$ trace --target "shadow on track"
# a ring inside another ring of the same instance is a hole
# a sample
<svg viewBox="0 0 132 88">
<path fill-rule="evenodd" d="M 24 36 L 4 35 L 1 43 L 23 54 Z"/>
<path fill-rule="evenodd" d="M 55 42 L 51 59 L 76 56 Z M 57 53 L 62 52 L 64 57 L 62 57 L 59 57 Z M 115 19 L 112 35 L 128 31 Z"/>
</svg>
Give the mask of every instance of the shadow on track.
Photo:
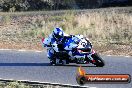
<svg viewBox="0 0 132 88">
<path fill-rule="evenodd" d="M 50 64 L 48 63 L 0 63 L 0 66 L 50 66 Z"/>
<path fill-rule="evenodd" d="M 57 65 L 55 66 L 59 66 L 72 67 L 81 67 L 79 66 L 86 67 L 95 67 L 97 66 L 92 66 L 80 64 L 73 64 L 75 65 L 71 64 L 66 64 L 68 65 Z"/>
<path fill-rule="evenodd" d="M 0 66 L 53 66 L 49 64 L 51 63 L 0 63 Z M 95 66 L 91 66 L 79 64 L 73 64 L 75 65 L 71 64 L 67 64 L 69 65 L 55 65 L 55 67 L 60 67 L 58 66 L 63 67 L 61 66 L 68 67 L 77 67 L 81 66 L 84 67 L 97 67 Z"/>
</svg>

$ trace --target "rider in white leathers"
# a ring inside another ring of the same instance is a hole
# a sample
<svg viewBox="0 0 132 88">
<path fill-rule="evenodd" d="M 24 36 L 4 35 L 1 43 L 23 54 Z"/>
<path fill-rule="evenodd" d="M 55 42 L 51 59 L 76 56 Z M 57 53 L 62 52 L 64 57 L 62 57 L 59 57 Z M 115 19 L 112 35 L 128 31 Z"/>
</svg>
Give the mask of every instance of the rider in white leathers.
<svg viewBox="0 0 132 88">
<path fill-rule="evenodd" d="M 74 56 L 74 51 L 76 51 L 76 47 L 77 47 L 80 40 L 83 39 L 83 35 L 71 35 L 65 34 L 61 28 L 57 27 L 58 28 L 54 28 L 53 32 L 47 37 L 49 38 L 42 39 L 43 46 L 46 47 L 47 47 L 47 56 L 50 60 L 51 64 L 53 61 L 53 59 L 55 55 L 54 56 L 55 53 L 53 48 L 52 45 L 54 45 L 55 42 L 62 42 L 60 43 L 64 44 L 66 39 L 69 38 L 73 38 L 71 39 L 75 41 L 75 45 L 74 43 L 69 43 L 71 44 L 64 47 L 63 48 L 64 50 L 68 50 L 71 49 L 73 50 L 68 52 L 68 53 L 70 56 Z M 87 40 L 89 41 L 88 38 Z"/>
<path fill-rule="evenodd" d="M 54 51 L 51 45 L 55 42 L 57 41 L 62 42 L 62 41 L 65 36 L 70 36 L 67 34 L 65 34 L 61 28 L 57 27 L 58 28 L 54 28 L 53 32 L 49 35 L 49 37 L 44 39 L 42 42 L 45 48 L 46 46 L 47 48 L 48 53 L 47 54 L 48 58 L 52 61 L 52 60 L 54 56 Z"/>
</svg>

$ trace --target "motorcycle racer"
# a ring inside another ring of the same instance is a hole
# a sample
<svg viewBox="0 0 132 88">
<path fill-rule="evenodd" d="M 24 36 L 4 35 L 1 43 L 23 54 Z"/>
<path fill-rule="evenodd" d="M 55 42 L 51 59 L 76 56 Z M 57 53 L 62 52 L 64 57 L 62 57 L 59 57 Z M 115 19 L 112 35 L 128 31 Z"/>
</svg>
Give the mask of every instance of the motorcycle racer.
<svg viewBox="0 0 132 88">
<path fill-rule="evenodd" d="M 64 43 L 64 40 L 66 36 L 70 36 L 68 34 L 64 33 L 64 30 L 63 32 L 62 28 L 57 27 L 55 28 L 54 28 L 53 32 L 48 36 L 49 37 L 43 40 L 42 41 L 44 47 L 48 47 L 47 50 L 48 51 L 47 55 L 51 62 L 54 57 L 54 51 L 52 47 L 52 45 L 54 42 L 58 42 L 62 44 Z"/>
<path fill-rule="evenodd" d="M 42 41 L 44 47 L 46 47 L 48 52 L 47 55 L 50 60 L 50 64 L 52 65 L 56 65 L 60 64 L 62 65 L 71 63 L 84 64 L 92 63 L 93 64 L 100 67 L 104 66 L 104 62 L 100 56 L 99 58 L 99 56 L 93 49 L 92 45 L 89 40 L 89 39 L 85 37 L 82 35 L 71 35 L 65 34 L 61 28 L 57 27 L 58 28 L 54 28 L 53 32 L 47 37 L 49 38 L 45 38 L 45 39 L 41 37 Z M 62 45 L 61 47 L 59 46 Z M 61 48 L 63 49 L 60 49 Z"/>
</svg>

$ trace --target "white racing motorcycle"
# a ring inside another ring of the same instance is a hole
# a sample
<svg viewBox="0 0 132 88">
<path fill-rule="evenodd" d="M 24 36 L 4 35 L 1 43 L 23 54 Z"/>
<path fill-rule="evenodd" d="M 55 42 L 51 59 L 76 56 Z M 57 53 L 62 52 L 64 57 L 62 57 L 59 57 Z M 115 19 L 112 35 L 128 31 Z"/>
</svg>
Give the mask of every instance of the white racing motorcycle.
<svg viewBox="0 0 132 88">
<path fill-rule="evenodd" d="M 51 45 L 54 51 L 54 58 L 50 61 L 51 63 L 51 65 L 60 65 L 60 64 L 62 65 L 71 63 L 82 64 L 86 64 L 91 63 L 98 67 L 103 67 L 104 65 L 104 60 L 96 53 L 92 47 L 92 46 L 88 39 L 84 37 L 81 35 L 77 35 L 66 39 L 64 44 L 58 43 L 60 42 L 55 42 Z"/>
</svg>

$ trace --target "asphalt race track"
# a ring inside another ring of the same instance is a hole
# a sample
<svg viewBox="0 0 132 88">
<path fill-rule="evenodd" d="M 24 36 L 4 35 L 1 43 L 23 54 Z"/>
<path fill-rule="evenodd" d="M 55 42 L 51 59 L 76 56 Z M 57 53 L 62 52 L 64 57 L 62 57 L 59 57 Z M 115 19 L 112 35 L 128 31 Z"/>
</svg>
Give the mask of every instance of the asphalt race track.
<svg viewBox="0 0 132 88">
<path fill-rule="evenodd" d="M 71 64 L 73 65 L 59 66 L 51 66 L 49 65 L 49 61 L 46 55 L 46 52 L 40 52 L 24 51 L 26 52 L 7 50 L 0 50 L 0 78 L 5 79 L 24 80 L 34 81 L 47 82 L 56 83 L 67 84 L 78 85 L 76 82 L 76 78 L 75 80 L 77 70 L 79 66 L 80 65 Z M 92 74 L 128 74 L 132 75 L 132 57 L 118 56 L 102 56 L 102 57 L 104 60 L 106 65 L 103 67 L 96 67 L 90 64 L 87 66 L 82 67 L 85 69 L 87 73 Z M 85 86 L 96 88 L 132 88 L 132 82 L 128 84 L 86 84 Z"/>
</svg>

